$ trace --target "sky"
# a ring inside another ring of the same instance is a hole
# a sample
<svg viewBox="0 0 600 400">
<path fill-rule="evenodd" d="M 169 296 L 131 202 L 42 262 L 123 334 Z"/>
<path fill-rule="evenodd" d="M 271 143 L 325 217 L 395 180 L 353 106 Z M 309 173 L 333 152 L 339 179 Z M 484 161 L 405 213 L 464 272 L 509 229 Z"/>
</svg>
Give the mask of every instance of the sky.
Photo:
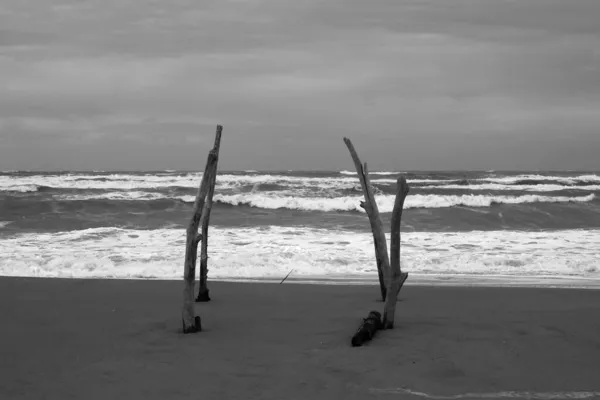
<svg viewBox="0 0 600 400">
<path fill-rule="evenodd" d="M 301 0 L 0 0 L 0 170 L 86 170 L 203 169 L 217 123 L 224 125 L 219 168 L 227 170 L 353 170 L 353 163 L 341 138 L 349 137 L 371 170 L 523 170 L 600 169 L 600 0 Z"/>
</svg>

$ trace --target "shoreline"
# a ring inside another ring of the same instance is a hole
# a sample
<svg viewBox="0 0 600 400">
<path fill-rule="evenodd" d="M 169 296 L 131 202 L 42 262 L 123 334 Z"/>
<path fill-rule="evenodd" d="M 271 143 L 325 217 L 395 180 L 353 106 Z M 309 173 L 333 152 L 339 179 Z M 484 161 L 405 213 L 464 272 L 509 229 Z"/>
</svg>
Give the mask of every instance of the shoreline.
<svg viewBox="0 0 600 400">
<path fill-rule="evenodd" d="M 505 275 L 474 275 L 458 274 L 454 275 L 438 274 L 440 275 L 409 273 L 409 277 L 403 286 L 458 287 L 521 288 L 574 289 L 593 290 L 600 290 L 600 279 L 565 276 L 535 276 L 531 275 L 525 276 Z M 324 285 L 345 286 L 379 286 L 378 276 L 349 275 L 343 276 L 330 276 L 308 275 L 294 277 L 293 273 L 284 280 L 283 284 Z M 115 280 L 132 281 L 160 281 L 168 282 L 183 281 L 183 278 L 155 278 L 133 277 L 128 278 L 118 277 L 71 277 L 0 275 L 0 279 L 9 278 L 83 280 L 104 280 L 111 281 Z M 280 284 L 285 276 L 271 277 L 223 278 L 209 278 L 209 282 L 234 283 L 253 283 Z"/>
</svg>

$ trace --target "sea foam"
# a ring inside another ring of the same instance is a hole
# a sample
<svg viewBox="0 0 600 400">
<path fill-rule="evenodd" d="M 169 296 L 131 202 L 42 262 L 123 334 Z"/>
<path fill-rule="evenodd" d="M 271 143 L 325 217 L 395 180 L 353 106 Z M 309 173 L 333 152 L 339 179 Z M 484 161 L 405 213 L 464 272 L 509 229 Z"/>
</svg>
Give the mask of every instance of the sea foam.
<svg viewBox="0 0 600 400">
<path fill-rule="evenodd" d="M 496 183 L 484 183 L 480 184 L 460 185 L 455 184 L 439 185 L 430 185 L 421 187 L 421 189 L 429 190 L 433 189 L 456 190 L 465 190 L 480 191 L 484 190 L 495 191 L 517 191 L 546 192 L 570 190 L 587 191 L 600 191 L 600 185 L 593 185 L 577 186 L 569 185 L 547 184 L 525 185 L 518 185 L 518 186 Z"/>
<path fill-rule="evenodd" d="M 233 205 L 246 205 L 259 208 L 270 209 L 278 209 L 283 208 L 296 210 L 317 211 L 365 211 L 359 206 L 363 198 L 356 196 L 348 196 L 332 198 L 312 198 L 289 196 L 282 196 L 281 194 L 243 193 L 244 194 L 224 195 L 218 194 L 214 196 L 215 201 Z M 595 198 L 594 194 L 573 197 L 559 196 L 526 195 L 518 196 L 468 195 L 429 195 L 415 194 L 407 197 L 404 204 L 404 209 L 419 208 L 445 208 L 457 206 L 480 207 L 488 207 L 494 204 L 552 203 L 589 202 Z M 383 195 L 375 197 L 380 212 L 392 212 L 395 199 L 394 195 Z M 193 201 L 193 196 L 183 196 L 182 201 Z"/>
<path fill-rule="evenodd" d="M 0 191 L 25 192 L 35 192 L 41 187 L 56 189 L 85 189 L 120 190 L 164 189 L 174 187 L 197 188 L 202 177 L 201 173 L 173 173 L 133 174 L 120 173 L 98 175 L 86 174 L 68 174 L 20 176 L 0 175 Z M 473 179 L 462 185 L 455 185 L 457 179 L 409 178 L 408 183 L 415 185 L 431 185 L 438 184 L 437 188 L 444 189 L 458 188 L 462 189 L 471 188 L 478 190 L 483 185 L 497 185 L 488 187 L 493 190 L 527 190 L 536 190 L 535 186 L 541 187 L 540 192 L 544 190 L 542 185 L 520 185 L 526 181 L 547 182 L 557 190 L 578 188 L 574 185 L 587 185 L 600 184 L 600 176 L 591 174 L 568 177 L 524 174 L 510 177 L 489 177 Z M 358 178 L 348 171 L 342 171 L 340 176 L 295 176 L 254 172 L 246 175 L 221 173 L 217 177 L 217 186 L 219 190 L 234 189 L 249 185 L 276 184 L 292 189 L 314 188 L 332 190 L 338 190 L 351 188 L 359 184 Z M 381 185 L 393 185 L 397 181 L 391 178 L 372 176 L 371 183 Z M 378 172 L 379 176 L 400 174 L 396 172 Z M 582 186 L 583 190 L 596 190 L 598 186 L 590 187 Z"/>
<path fill-rule="evenodd" d="M 565 230 L 548 232 L 498 231 L 450 232 L 410 232 L 402 234 L 402 266 L 408 273 L 451 277 L 460 275 L 475 276 L 511 275 L 515 280 L 525 276 L 600 279 L 600 255 L 597 250 L 600 234 L 599 230 Z M 53 233 L 24 233 L 0 239 L 0 275 L 11 276 L 98 278 L 136 278 L 181 279 L 183 270 L 183 256 L 185 245 L 185 231 L 181 229 L 137 230 L 113 228 L 97 228 L 84 230 Z M 371 233 L 301 227 L 271 227 L 245 228 L 211 228 L 209 251 L 210 278 L 219 279 L 256 278 L 281 278 L 293 269 L 293 276 L 333 278 L 351 276 L 373 277 L 377 275 Z"/>
<path fill-rule="evenodd" d="M 242 205 L 265 209 L 284 209 L 308 211 L 323 211 L 327 212 L 340 211 L 357 211 L 364 212 L 360 204 L 364 199 L 360 196 L 322 197 L 303 197 L 289 191 L 276 192 L 244 193 L 227 195 L 221 194 L 214 194 L 214 202 L 236 206 Z M 482 195 L 429 195 L 417 194 L 407 197 L 404 204 L 404 209 L 419 208 L 446 208 L 458 206 L 477 207 L 489 207 L 494 204 L 554 203 L 566 203 L 573 202 L 580 203 L 589 202 L 595 199 L 595 193 L 584 196 L 550 196 L 536 195 L 506 196 Z M 176 196 L 155 192 L 130 191 L 132 192 L 111 192 L 96 194 L 55 195 L 54 199 L 75 201 L 92 200 L 146 200 L 173 199 L 191 203 L 195 201 L 195 196 L 191 195 Z M 375 198 L 380 212 L 392 212 L 395 199 L 395 195 L 380 195 Z"/>
</svg>

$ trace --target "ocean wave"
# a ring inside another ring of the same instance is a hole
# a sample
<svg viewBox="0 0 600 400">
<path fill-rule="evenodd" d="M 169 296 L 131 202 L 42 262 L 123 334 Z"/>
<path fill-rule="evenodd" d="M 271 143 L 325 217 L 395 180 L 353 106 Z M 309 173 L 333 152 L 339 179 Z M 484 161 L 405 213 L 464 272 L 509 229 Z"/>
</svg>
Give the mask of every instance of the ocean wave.
<svg viewBox="0 0 600 400">
<path fill-rule="evenodd" d="M 68 174 L 17 176 L 4 175 L 0 176 L 0 192 L 35 192 L 43 188 L 47 190 L 158 190 L 178 188 L 197 189 L 202 177 L 201 173 L 186 173 L 173 174 L 169 173 L 127 174 L 122 173 L 95 175 L 87 174 Z M 547 191 L 572 189 L 593 190 L 600 188 L 600 176 L 591 174 L 568 177 L 524 174 L 507 177 L 453 178 L 421 175 L 409 176 L 407 182 L 415 188 L 432 189 L 450 189 Z M 217 191 L 232 191 L 247 190 L 258 185 L 277 185 L 290 190 L 300 191 L 302 195 L 310 192 L 327 191 L 331 192 L 352 189 L 359 186 L 359 179 L 355 176 L 292 176 L 279 173 L 269 174 L 255 172 L 247 174 L 220 174 L 217 178 Z M 373 185 L 387 187 L 395 185 L 397 180 L 384 175 L 397 173 L 383 171 L 372 176 L 370 181 Z M 339 174 L 345 173 L 351 175 L 350 171 L 343 171 Z"/>
<path fill-rule="evenodd" d="M 0 191 L 13 192 L 25 193 L 32 192 L 37 192 L 41 186 L 35 185 L 22 185 L 16 184 L 4 188 L 0 186 Z"/>
<path fill-rule="evenodd" d="M 165 199 L 176 199 L 179 197 L 174 197 L 161 193 L 155 192 L 133 191 L 121 191 L 117 192 L 111 192 L 92 194 L 61 195 L 56 195 L 52 197 L 57 200 L 76 201 L 99 200 L 110 200 L 133 201 L 139 200 L 141 201 L 145 200 L 145 201 Z M 178 196 L 180 197 L 191 198 L 191 202 L 193 202 L 195 198 L 194 196 Z"/>
<path fill-rule="evenodd" d="M 454 190 L 468 190 L 479 191 L 483 190 L 500 191 L 513 191 L 517 190 L 524 191 L 547 192 L 570 190 L 593 191 L 600 191 L 600 185 L 592 185 L 578 186 L 576 185 L 568 186 L 556 184 L 538 184 L 528 185 L 520 184 L 516 187 L 512 185 L 493 183 L 485 183 L 481 184 L 459 184 L 437 185 L 429 185 L 420 187 L 420 189 L 430 190 L 431 189 Z"/>
<path fill-rule="evenodd" d="M 384 171 L 369 171 L 369 175 L 399 175 L 404 173 L 404 172 Z M 342 170 L 342 171 L 338 172 L 343 175 L 357 175 L 357 172 L 355 171 Z"/>
<path fill-rule="evenodd" d="M 563 230 L 551 232 L 496 231 L 478 232 L 407 232 L 402 235 L 402 268 L 411 274 L 442 275 L 450 277 L 458 275 L 507 275 L 516 280 L 523 276 L 566 276 L 600 280 L 600 256 L 596 250 L 600 237 L 600 230 Z M 138 230 L 111 228 L 98 228 L 84 230 L 53 233 L 25 233 L 6 238 L 0 238 L 0 276 L 19 276 L 83 278 L 141 278 L 182 279 L 182 250 L 185 246 L 185 229 Z M 271 227 L 211 228 L 210 257 L 210 277 L 215 279 L 238 278 L 283 278 L 292 268 L 294 276 L 342 277 L 352 275 L 377 277 L 371 233 L 299 227 Z"/>
<path fill-rule="evenodd" d="M 283 209 L 313 211 L 365 211 L 359 206 L 364 197 L 358 196 L 326 197 L 302 197 L 296 196 L 291 192 L 271 192 L 228 194 L 214 194 L 214 202 L 236 206 L 243 205 L 266 209 Z M 511 196 L 477 195 L 440 195 L 436 194 L 428 195 L 417 194 L 407 196 L 404 205 L 404 209 L 419 208 L 446 208 L 458 206 L 477 207 L 489 207 L 494 204 L 552 203 L 589 202 L 595 199 L 594 193 L 584 196 L 553 196 L 533 195 Z M 172 199 L 192 203 L 195 199 L 195 195 L 171 195 L 155 192 L 131 191 L 133 192 L 113 192 L 93 194 L 59 195 L 53 197 L 58 200 L 82 201 L 89 200 L 117 200 L 146 201 L 164 199 Z M 396 195 L 380 195 L 375 198 L 380 212 L 392 212 Z"/>
<path fill-rule="evenodd" d="M 533 174 L 523 174 L 523 175 L 500 177 L 490 178 L 492 177 L 478 178 L 473 180 L 478 181 L 484 181 L 488 182 L 508 184 L 512 185 L 525 184 L 540 183 L 550 181 L 571 185 L 575 185 L 579 183 L 600 183 L 600 176 L 593 174 L 581 175 L 570 177 Z"/>
<path fill-rule="evenodd" d="M 0 221 L 0 228 L 3 228 L 7 226 L 13 222 L 14 221 Z"/>
<path fill-rule="evenodd" d="M 198 188 L 203 174 L 189 173 L 181 176 L 165 175 L 129 175 L 117 174 L 97 176 L 81 175 L 34 176 L 17 178 L 4 176 L 0 178 L 0 191 L 22 191 L 22 188 L 27 188 L 27 191 L 33 191 L 42 186 L 58 189 L 101 189 L 105 190 L 116 189 L 122 190 L 171 188 L 175 187 Z M 325 188 L 337 187 L 341 188 L 359 183 L 356 178 L 311 177 L 278 175 L 244 175 L 222 174 L 217 177 L 217 186 L 222 189 L 228 189 L 257 184 L 284 184 L 292 188 L 300 188 L 310 186 Z"/>
<path fill-rule="evenodd" d="M 364 211 L 360 206 L 363 197 L 350 196 L 333 198 L 311 198 L 245 193 L 244 194 L 226 195 L 218 194 L 214 196 L 215 201 L 236 206 L 243 205 L 266 209 L 284 209 L 315 211 Z M 494 204 L 552 203 L 581 202 L 589 202 L 596 198 L 594 194 L 577 197 L 529 195 L 517 196 L 458 195 L 417 195 L 409 195 L 404 202 L 404 209 L 419 208 L 445 208 L 457 206 L 480 207 L 488 207 Z M 394 195 L 386 195 L 375 198 L 380 212 L 392 212 L 395 199 Z M 182 201 L 193 201 L 192 196 L 183 196 Z"/>
</svg>

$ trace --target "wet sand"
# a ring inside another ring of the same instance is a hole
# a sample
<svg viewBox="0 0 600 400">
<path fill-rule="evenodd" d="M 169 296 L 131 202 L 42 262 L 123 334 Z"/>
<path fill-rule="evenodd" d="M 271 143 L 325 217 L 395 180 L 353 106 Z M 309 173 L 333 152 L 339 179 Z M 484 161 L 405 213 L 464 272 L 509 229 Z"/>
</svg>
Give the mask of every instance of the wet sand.
<svg viewBox="0 0 600 400">
<path fill-rule="evenodd" d="M 522 393 L 503 394 L 498 392 L 511 391 L 542 395 L 579 392 L 579 398 L 600 398 L 600 379 L 600 291 L 571 289 L 412 286 L 408 282 L 401 292 L 394 330 L 378 332 L 374 340 L 364 347 L 352 348 L 349 340 L 368 310 L 383 310 L 376 286 L 320 285 L 210 282 L 212 302 L 196 305 L 205 331 L 191 335 L 182 335 L 180 317 L 182 281 L 77 280 L 21 278 L 0 278 L 0 399 L 18 399 L 364 399 L 478 398 L 467 393 L 488 393 L 488 398 L 528 398 Z"/>
</svg>

